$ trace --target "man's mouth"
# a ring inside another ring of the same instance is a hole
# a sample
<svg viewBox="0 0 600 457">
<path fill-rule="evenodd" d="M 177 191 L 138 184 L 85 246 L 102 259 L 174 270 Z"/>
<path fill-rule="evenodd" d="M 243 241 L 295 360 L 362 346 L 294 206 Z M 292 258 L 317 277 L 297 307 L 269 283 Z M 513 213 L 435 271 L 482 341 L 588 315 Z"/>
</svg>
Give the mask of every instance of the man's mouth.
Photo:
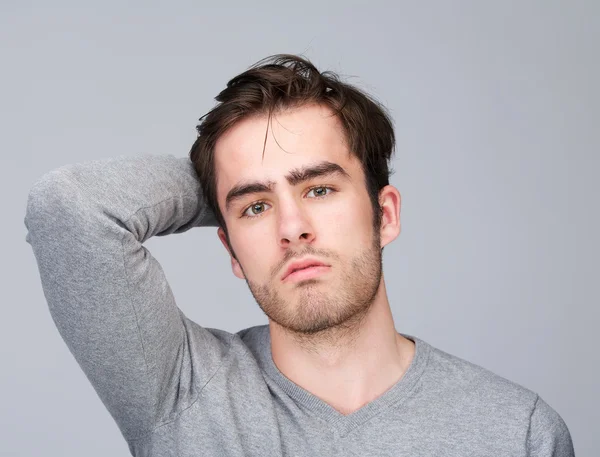
<svg viewBox="0 0 600 457">
<path fill-rule="evenodd" d="M 293 282 L 301 280 L 310 279 L 315 277 L 320 276 L 330 270 L 330 267 L 325 265 L 315 265 L 317 264 L 293 270 L 291 273 L 284 278 L 284 282 Z"/>
</svg>

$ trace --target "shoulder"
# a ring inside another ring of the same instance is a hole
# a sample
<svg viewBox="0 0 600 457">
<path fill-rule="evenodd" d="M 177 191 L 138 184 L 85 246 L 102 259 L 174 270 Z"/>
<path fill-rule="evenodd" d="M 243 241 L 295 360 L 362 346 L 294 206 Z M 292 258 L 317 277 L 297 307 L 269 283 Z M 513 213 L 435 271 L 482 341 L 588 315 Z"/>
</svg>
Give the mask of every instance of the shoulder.
<svg viewBox="0 0 600 457">
<path fill-rule="evenodd" d="M 573 444 L 569 429 L 561 416 L 538 395 L 530 420 L 530 425 L 528 433 L 528 447 L 531 456 L 574 456 L 574 451 Z"/>
<path fill-rule="evenodd" d="M 573 446 L 568 428 L 560 415 L 537 393 L 488 369 L 425 343 L 428 348 L 428 362 L 424 377 L 425 390 L 446 404 L 467 412 L 471 419 L 476 418 L 480 423 L 495 422 L 497 428 L 501 423 L 506 432 L 524 433 L 530 456 L 573 456 Z"/>
<path fill-rule="evenodd" d="M 437 390 L 443 390 L 446 395 L 461 397 L 465 402 L 478 403 L 487 407 L 494 407 L 517 408 L 532 411 L 537 400 L 537 393 L 488 369 L 457 356 L 425 343 L 429 350 L 426 374 L 427 381 L 432 387 L 438 385 Z"/>
</svg>

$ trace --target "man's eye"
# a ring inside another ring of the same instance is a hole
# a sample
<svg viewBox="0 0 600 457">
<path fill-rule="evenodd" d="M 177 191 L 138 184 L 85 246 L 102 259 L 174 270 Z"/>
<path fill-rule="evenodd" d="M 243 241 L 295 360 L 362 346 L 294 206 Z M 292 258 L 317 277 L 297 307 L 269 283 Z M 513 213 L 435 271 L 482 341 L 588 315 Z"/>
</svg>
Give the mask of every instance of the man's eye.
<svg viewBox="0 0 600 457">
<path fill-rule="evenodd" d="M 244 217 L 251 218 L 260 216 L 264 211 L 264 209 L 260 210 L 266 205 L 269 206 L 264 202 L 256 202 L 246 209 L 242 215 Z"/>
<path fill-rule="evenodd" d="M 324 186 L 317 186 L 319 187 L 315 187 L 311 188 L 307 194 L 314 191 L 323 191 L 325 192 L 316 192 L 315 195 L 317 197 L 323 197 L 329 194 L 326 191 L 328 189 L 332 191 L 334 190 L 330 187 Z"/>
<path fill-rule="evenodd" d="M 260 201 L 254 203 L 244 210 L 242 217 L 249 218 L 253 218 L 258 217 L 265 212 L 264 205 L 270 206 L 264 202 Z M 314 198 L 322 198 L 336 191 L 334 188 L 326 186 L 317 186 L 310 188 L 306 195 L 308 196 L 311 192 L 314 192 L 315 196 Z M 327 192 L 328 189 L 331 192 Z"/>
</svg>

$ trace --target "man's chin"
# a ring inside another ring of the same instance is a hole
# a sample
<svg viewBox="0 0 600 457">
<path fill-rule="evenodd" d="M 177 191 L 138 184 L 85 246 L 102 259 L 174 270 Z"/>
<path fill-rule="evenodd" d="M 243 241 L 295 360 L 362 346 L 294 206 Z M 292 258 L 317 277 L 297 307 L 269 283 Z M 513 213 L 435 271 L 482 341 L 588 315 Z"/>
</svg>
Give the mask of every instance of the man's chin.
<svg viewBox="0 0 600 457">
<path fill-rule="evenodd" d="M 313 279 L 299 281 L 292 283 L 284 284 L 282 288 L 283 289 L 282 293 L 290 292 L 294 293 L 295 292 L 309 291 L 318 288 L 323 291 L 327 291 L 326 285 L 327 285 L 324 281 Z"/>
</svg>

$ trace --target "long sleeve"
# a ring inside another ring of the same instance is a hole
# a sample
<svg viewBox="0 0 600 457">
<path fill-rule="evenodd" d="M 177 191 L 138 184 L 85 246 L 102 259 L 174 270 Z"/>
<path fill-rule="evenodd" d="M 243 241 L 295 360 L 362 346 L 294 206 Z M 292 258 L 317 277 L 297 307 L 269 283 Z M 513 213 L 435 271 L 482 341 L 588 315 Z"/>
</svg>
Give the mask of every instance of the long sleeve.
<svg viewBox="0 0 600 457">
<path fill-rule="evenodd" d="M 530 424 L 527 444 L 529 457 L 574 457 L 574 449 L 572 440 L 568 428 L 561 416 L 540 397 L 538 397 L 530 419 Z"/>
<path fill-rule="evenodd" d="M 63 339 L 127 439 L 146 433 L 182 398 L 191 397 L 196 386 L 201 385 L 217 370 L 222 353 L 215 338 L 202 327 L 191 325 L 176 305 L 172 292 L 159 263 L 141 243 L 152 237 L 184 232 L 194 227 L 218 225 L 202 197 L 200 185 L 189 158 L 166 156 L 121 157 L 64 166 L 47 173 L 34 183 L 28 197 L 25 220 L 27 230 L 26 241 L 32 246 L 39 270 L 43 290 L 52 317 Z M 192 350 L 207 353 L 200 366 L 193 366 Z M 190 332 L 194 332 L 194 340 L 190 342 Z"/>
</svg>

